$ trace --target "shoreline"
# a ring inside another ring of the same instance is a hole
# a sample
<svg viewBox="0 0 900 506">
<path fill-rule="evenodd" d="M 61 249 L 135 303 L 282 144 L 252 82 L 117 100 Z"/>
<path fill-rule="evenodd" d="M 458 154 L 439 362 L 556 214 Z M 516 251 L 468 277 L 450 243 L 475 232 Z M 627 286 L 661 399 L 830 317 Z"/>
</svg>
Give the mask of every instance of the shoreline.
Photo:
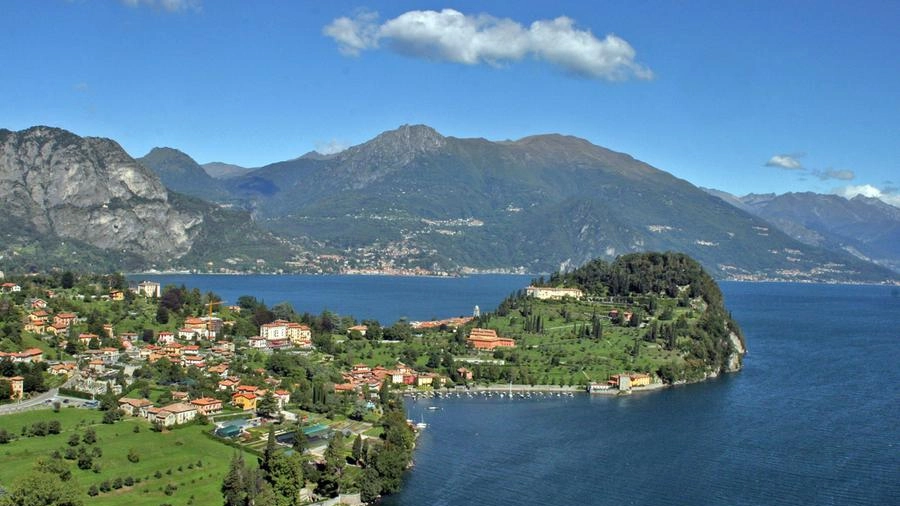
<svg viewBox="0 0 900 506">
<path fill-rule="evenodd" d="M 492 394 L 497 393 L 504 394 L 511 393 L 515 394 L 528 393 L 564 393 L 569 394 L 582 393 L 592 395 L 615 396 L 637 393 L 658 391 L 679 385 L 669 385 L 662 383 L 653 383 L 644 387 L 635 387 L 624 392 L 614 388 L 593 391 L 589 391 L 587 386 L 532 385 L 520 384 L 507 384 L 479 385 L 468 388 L 446 389 L 427 391 L 418 391 L 402 392 L 403 397 L 416 399 L 423 398 L 440 398 L 458 395 L 465 395 Z"/>
<path fill-rule="evenodd" d="M 152 271 L 148 272 L 132 272 L 124 273 L 125 276 L 154 276 L 191 275 L 204 276 L 211 275 L 234 276 L 331 276 L 358 276 L 453 279 L 459 279 L 474 276 L 536 276 L 547 275 L 547 273 L 474 272 L 446 274 L 424 274 L 377 272 L 332 272 L 328 273 L 316 272 L 202 272 L 180 271 Z M 718 282 L 751 283 L 768 283 L 814 285 L 857 286 L 900 286 L 900 280 L 864 281 L 820 280 L 798 279 L 794 280 L 781 278 L 761 279 L 744 279 L 724 278 L 714 280 Z"/>
</svg>

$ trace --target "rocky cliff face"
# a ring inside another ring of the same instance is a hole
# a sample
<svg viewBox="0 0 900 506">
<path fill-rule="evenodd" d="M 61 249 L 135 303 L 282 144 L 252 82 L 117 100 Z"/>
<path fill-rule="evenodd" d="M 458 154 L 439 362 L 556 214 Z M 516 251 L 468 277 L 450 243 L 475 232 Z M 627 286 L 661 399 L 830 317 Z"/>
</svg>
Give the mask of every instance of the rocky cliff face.
<svg viewBox="0 0 900 506">
<path fill-rule="evenodd" d="M 202 215 L 176 209 L 169 203 L 167 190 L 156 176 L 136 162 L 114 141 L 98 138 L 83 138 L 58 128 L 35 127 L 19 132 L 0 130 L 0 200 L 6 213 L 33 227 L 43 234 L 53 234 L 61 238 L 77 239 L 100 248 L 132 253 L 151 261 L 159 261 L 181 257 L 188 252 L 203 220 Z"/>
</svg>

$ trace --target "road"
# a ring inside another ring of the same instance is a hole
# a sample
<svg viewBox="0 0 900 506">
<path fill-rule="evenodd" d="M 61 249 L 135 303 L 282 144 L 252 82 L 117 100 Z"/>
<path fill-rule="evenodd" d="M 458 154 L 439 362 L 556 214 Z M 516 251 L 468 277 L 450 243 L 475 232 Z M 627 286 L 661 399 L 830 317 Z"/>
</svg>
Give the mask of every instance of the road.
<svg viewBox="0 0 900 506">
<path fill-rule="evenodd" d="M 54 388 L 38 395 L 14 404 L 9 404 L 0 406 L 0 415 L 15 413 L 41 407 L 49 407 L 50 403 L 45 402 L 59 397 L 59 388 Z M 70 379 L 62 386 L 70 387 L 74 380 Z M 74 399 L 82 403 L 84 399 Z"/>
<path fill-rule="evenodd" d="M 0 415 L 15 413 L 39 407 L 46 407 L 45 402 L 46 401 L 58 396 L 58 388 L 54 388 L 46 392 L 33 397 L 14 404 L 9 404 L 0 406 Z"/>
</svg>

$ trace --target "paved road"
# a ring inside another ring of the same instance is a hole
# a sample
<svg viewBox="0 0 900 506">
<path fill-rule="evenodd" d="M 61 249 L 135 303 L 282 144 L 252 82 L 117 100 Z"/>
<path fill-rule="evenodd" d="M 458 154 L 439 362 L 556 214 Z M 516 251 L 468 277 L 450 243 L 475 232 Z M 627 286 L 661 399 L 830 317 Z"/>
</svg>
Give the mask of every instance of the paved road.
<svg viewBox="0 0 900 506">
<path fill-rule="evenodd" d="M 41 407 L 50 407 L 51 403 L 46 403 L 47 400 L 51 400 L 59 396 L 59 388 L 53 388 L 48 391 L 38 395 L 14 404 L 9 404 L 0 406 L 0 415 L 20 412 Z M 74 381 L 72 378 L 62 386 L 70 388 Z M 77 400 L 84 402 L 81 398 Z"/>
<path fill-rule="evenodd" d="M 58 388 L 54 388 L 46 392 L 33 397 L 14 404 L 9 404 L 0 406 L 0 415 L 1 415 L 19 412 L 39 407 L 46 407 L 45 402 L 47 400 L 52 399 L 58 395 Z"/>
</svg>

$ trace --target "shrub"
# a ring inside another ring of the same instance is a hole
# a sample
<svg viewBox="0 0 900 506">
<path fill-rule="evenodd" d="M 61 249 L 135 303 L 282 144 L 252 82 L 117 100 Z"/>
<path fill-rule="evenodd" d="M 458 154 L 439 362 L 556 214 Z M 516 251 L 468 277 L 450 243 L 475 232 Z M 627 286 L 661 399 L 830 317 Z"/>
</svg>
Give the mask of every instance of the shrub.
<svg viewBox="0 0 900 506">
<path fill-rule="evenodd" d="M 92 497 L 96 496 L 99 494 L 99 490 L 97 486 L 95 485 L 91 485 L 88 489 L 87 494 Z"/>
<path fill-rule="evenodd" d="M 158 470 L 157 470 L 154 475 L 154 477 L 158 479 L 162 477 L 162 473 Z"/>
<path fill-rule="evenodd" d="M 123 479 L 118 477 L 113 480 L 112 484 L 112 488 L 117 490 L 122 488 L 123 484 Z"/>
<path fill-rule="evenodd" d="M 78 456 L 77 463 L 78 468 L 84 470 L 90 469 L 93 465 L 93 461 L 91 456 L 85 452 Z"/>
<path fill-rule="evenodd" d="M 139 462 L 140 458 L 140 457 L 137 451 L 133 448 L 131 448 L 128 453 L 127 456 L 128 461 L 135 463 Z"/>
<path fill-rule="evenodd" d="M 133 485 L 134 485 L 135 481 L 131 476 L 126 476 L 128 477 L 125 477 L 123 482 L 124 486 L 128 486 L 129 487 Z"/>
<path fill-rule="evenodd" d="M 98 462 L 94 462 L 91 469 L 95 474 L 99 474 L 100 473 L 102 469 L 100 463 Z"/>
<path fill-rule="evenodd" d="M 111 485 L 109 481 L 108 480 L 104 480 L 104 481 L 100 483 L 99 488 L 101 492 L 109 492 L 111 489 Z"/>
<path fill-rule="evenodd" d="M 164 490 L 165 495 L 172 496 L 177 489 L 177 486 L 171 483 L 167 484 Z"/>
</svg>

